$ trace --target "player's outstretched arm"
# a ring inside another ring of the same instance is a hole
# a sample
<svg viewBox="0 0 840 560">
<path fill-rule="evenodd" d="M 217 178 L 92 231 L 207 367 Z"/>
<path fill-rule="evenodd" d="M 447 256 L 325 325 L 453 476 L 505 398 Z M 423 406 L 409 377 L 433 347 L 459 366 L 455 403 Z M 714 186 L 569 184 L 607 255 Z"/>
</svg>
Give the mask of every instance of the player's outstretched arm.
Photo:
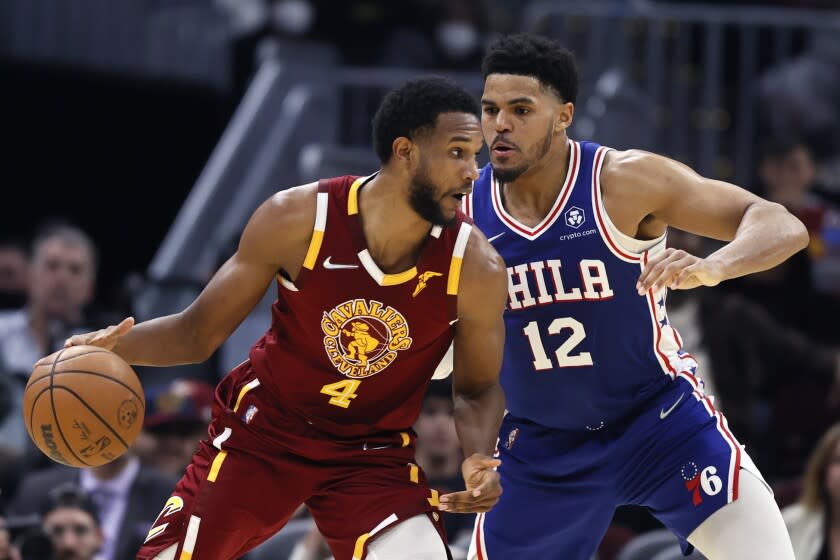
<svg viewBox="0 0 840 560">
<path fill-rule="evenodd" d="M 503 314 L 507 297 L 507 279 L 505 264 L 480 231 L 474 228 L 464 258 L 458 295 L 458 320 L 454 342 L 453 392 L 456 427 L 465 457 L 462 469 L 467 491 L 441 496 L 441 509 L 454 512 L 487 512 L 497 501 L 501 491 L 496 467 L 500 462 L 492 457 L 504 408 L 504 396 L 498 379 L 502 361 L 504 340 Z"/>
<path fill-rule="evenodd" d="M 66 345 L 92 344 L 112 349 L 130 363 L 136 365 L 165 366 L 205 361 L 235 329 L 257 304 L 280 269 L 296 277 L 304 258 L 312 233 L 315 217 L 317 184 L 310 184 L 277 193 L 261 205 L 251 217 L 241 237 L 237 252 L 218 270 L 198 297 L 182 312 L 150 320 L 134 325 L 131 317 L 118 325 L 94 332 L 70 337 Z"/>
<path fill-rule="evenodd" d="M 611 216 L 617 214 L 616 226 L 632 236 L 638 233 L 634 223 L 649 232 L 660 233 L 668 226 L 730 243 L 704 259 L 673 249 L 667 249 L 648 262 L 639 279 L 639 292 L 643 293 L 652 286 L 685 289 L 703 285 L 712 286 L 725 280 L 772 268 L 808 245 L 808 234 L 805 226 L 782 206 L 768 201 L 732 184 L 702 177 L 687 166 L 665 157 L 638 150 L 608 154 L 601 176 L 602 188 Z"/>
</svg>

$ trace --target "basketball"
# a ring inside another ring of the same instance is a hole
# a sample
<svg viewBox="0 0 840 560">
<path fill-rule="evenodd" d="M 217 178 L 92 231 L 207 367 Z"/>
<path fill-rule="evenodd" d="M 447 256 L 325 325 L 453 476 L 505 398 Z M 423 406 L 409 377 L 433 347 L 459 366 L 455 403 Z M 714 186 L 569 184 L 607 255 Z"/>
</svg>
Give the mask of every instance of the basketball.
<svg viewBox="0 0 840 560">
<path fill-rule="evenodd" d="M 92 346 L 74 346 L 55 353 L 33 370 L 24 392 L 23 411 L 27 431 L 38 448 L 56 462 L 73 467 L 91 467 L 105 464 L 124 454 L 138 435 L 143 424 L 145 404 L 142 387 L 134 370 L 118 355 L 103 348 Z"/>
</svg>

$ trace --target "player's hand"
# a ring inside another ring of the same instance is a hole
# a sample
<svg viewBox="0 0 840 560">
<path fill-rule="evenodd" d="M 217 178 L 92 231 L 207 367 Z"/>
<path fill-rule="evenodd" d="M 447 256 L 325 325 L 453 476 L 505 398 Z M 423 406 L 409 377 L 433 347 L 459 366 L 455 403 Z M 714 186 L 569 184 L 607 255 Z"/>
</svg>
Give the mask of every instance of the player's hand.
<svg viewBox="0 0 840 560">
<path fill-rule="evenodd" d="M 439 498 L 440 504 L 437 509 L 454 513 L 479 513 L 489 511 L 497 502 L 502 492 L 499 474 L 495 469 L 501 464 L 500 460 L 477 454 L 473 454 L 462 462 L 462 472 L 467 490 L 443 495 Z"/>
<path fill-rule="evenodd" d="M 101 347 L 111 351 L 117 343 L 119 338 L 129 332 L 134 325 L 134 317 L 128 317 L 122 321 L 117 325 L 112 325 L 100 330 L 82 334 L 75 335 L 66 340 L 63 348 L 67 348 L 72 346 L 89 345 Z"/>
<path fill-rule="evenodd" d="M 663 288 L 676 289 L 689 289 L 701 286 L 715 286 L 723 280 L 723 273 L 721 269 L 715 262 L 692 255 L 682 250 L 668 248 L 651 259 L 644 268 L 637 283 L 637 288 L 639 295 L 644 295 L 652 286 L 655 292 Z"/>
</svg>

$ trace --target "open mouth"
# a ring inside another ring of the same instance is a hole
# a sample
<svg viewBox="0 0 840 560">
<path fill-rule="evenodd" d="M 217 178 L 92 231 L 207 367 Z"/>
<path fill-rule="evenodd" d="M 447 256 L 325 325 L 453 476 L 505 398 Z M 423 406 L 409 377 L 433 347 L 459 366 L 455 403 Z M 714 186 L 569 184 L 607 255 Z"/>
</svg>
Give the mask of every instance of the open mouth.
<svg viewBox="0 0 840 560">
<path fill-rule="evenodd" d="M 492 152 L 497 155 L 508 155 L 514 152 L 515 150 L 513 147 L 505 145 L 500 144 L 493 147 Z"/>
<path fill-rule="evenodd" d="M 455 198 L 460 201 L 466 196 L 466 193 L 457 193 L 453 195 L 451 195 Z"/>
</svg>

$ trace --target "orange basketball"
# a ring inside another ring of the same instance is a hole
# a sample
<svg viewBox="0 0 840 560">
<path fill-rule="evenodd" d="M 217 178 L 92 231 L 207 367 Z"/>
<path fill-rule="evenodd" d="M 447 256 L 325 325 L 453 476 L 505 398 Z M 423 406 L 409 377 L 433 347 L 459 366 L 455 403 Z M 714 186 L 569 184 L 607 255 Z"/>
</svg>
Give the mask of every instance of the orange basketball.
<svg viewBox="0 0 840 560">
<path fill-rule="evenodd" d="M 23 408 L 25 423 L 30 436 L 38 448 L 56 462 L 75 467 L 87 467 L 105 464 L 124 454 L 138 435 L 143 424 L 145 402 L 142 387 L 134 370 L 118 355 L 108 350 L 93 346 L 74 346 L 60 351 L 48 357 L 47 362 L 36 367 L 32 373 L 25 389 Z"/>
</svg>

